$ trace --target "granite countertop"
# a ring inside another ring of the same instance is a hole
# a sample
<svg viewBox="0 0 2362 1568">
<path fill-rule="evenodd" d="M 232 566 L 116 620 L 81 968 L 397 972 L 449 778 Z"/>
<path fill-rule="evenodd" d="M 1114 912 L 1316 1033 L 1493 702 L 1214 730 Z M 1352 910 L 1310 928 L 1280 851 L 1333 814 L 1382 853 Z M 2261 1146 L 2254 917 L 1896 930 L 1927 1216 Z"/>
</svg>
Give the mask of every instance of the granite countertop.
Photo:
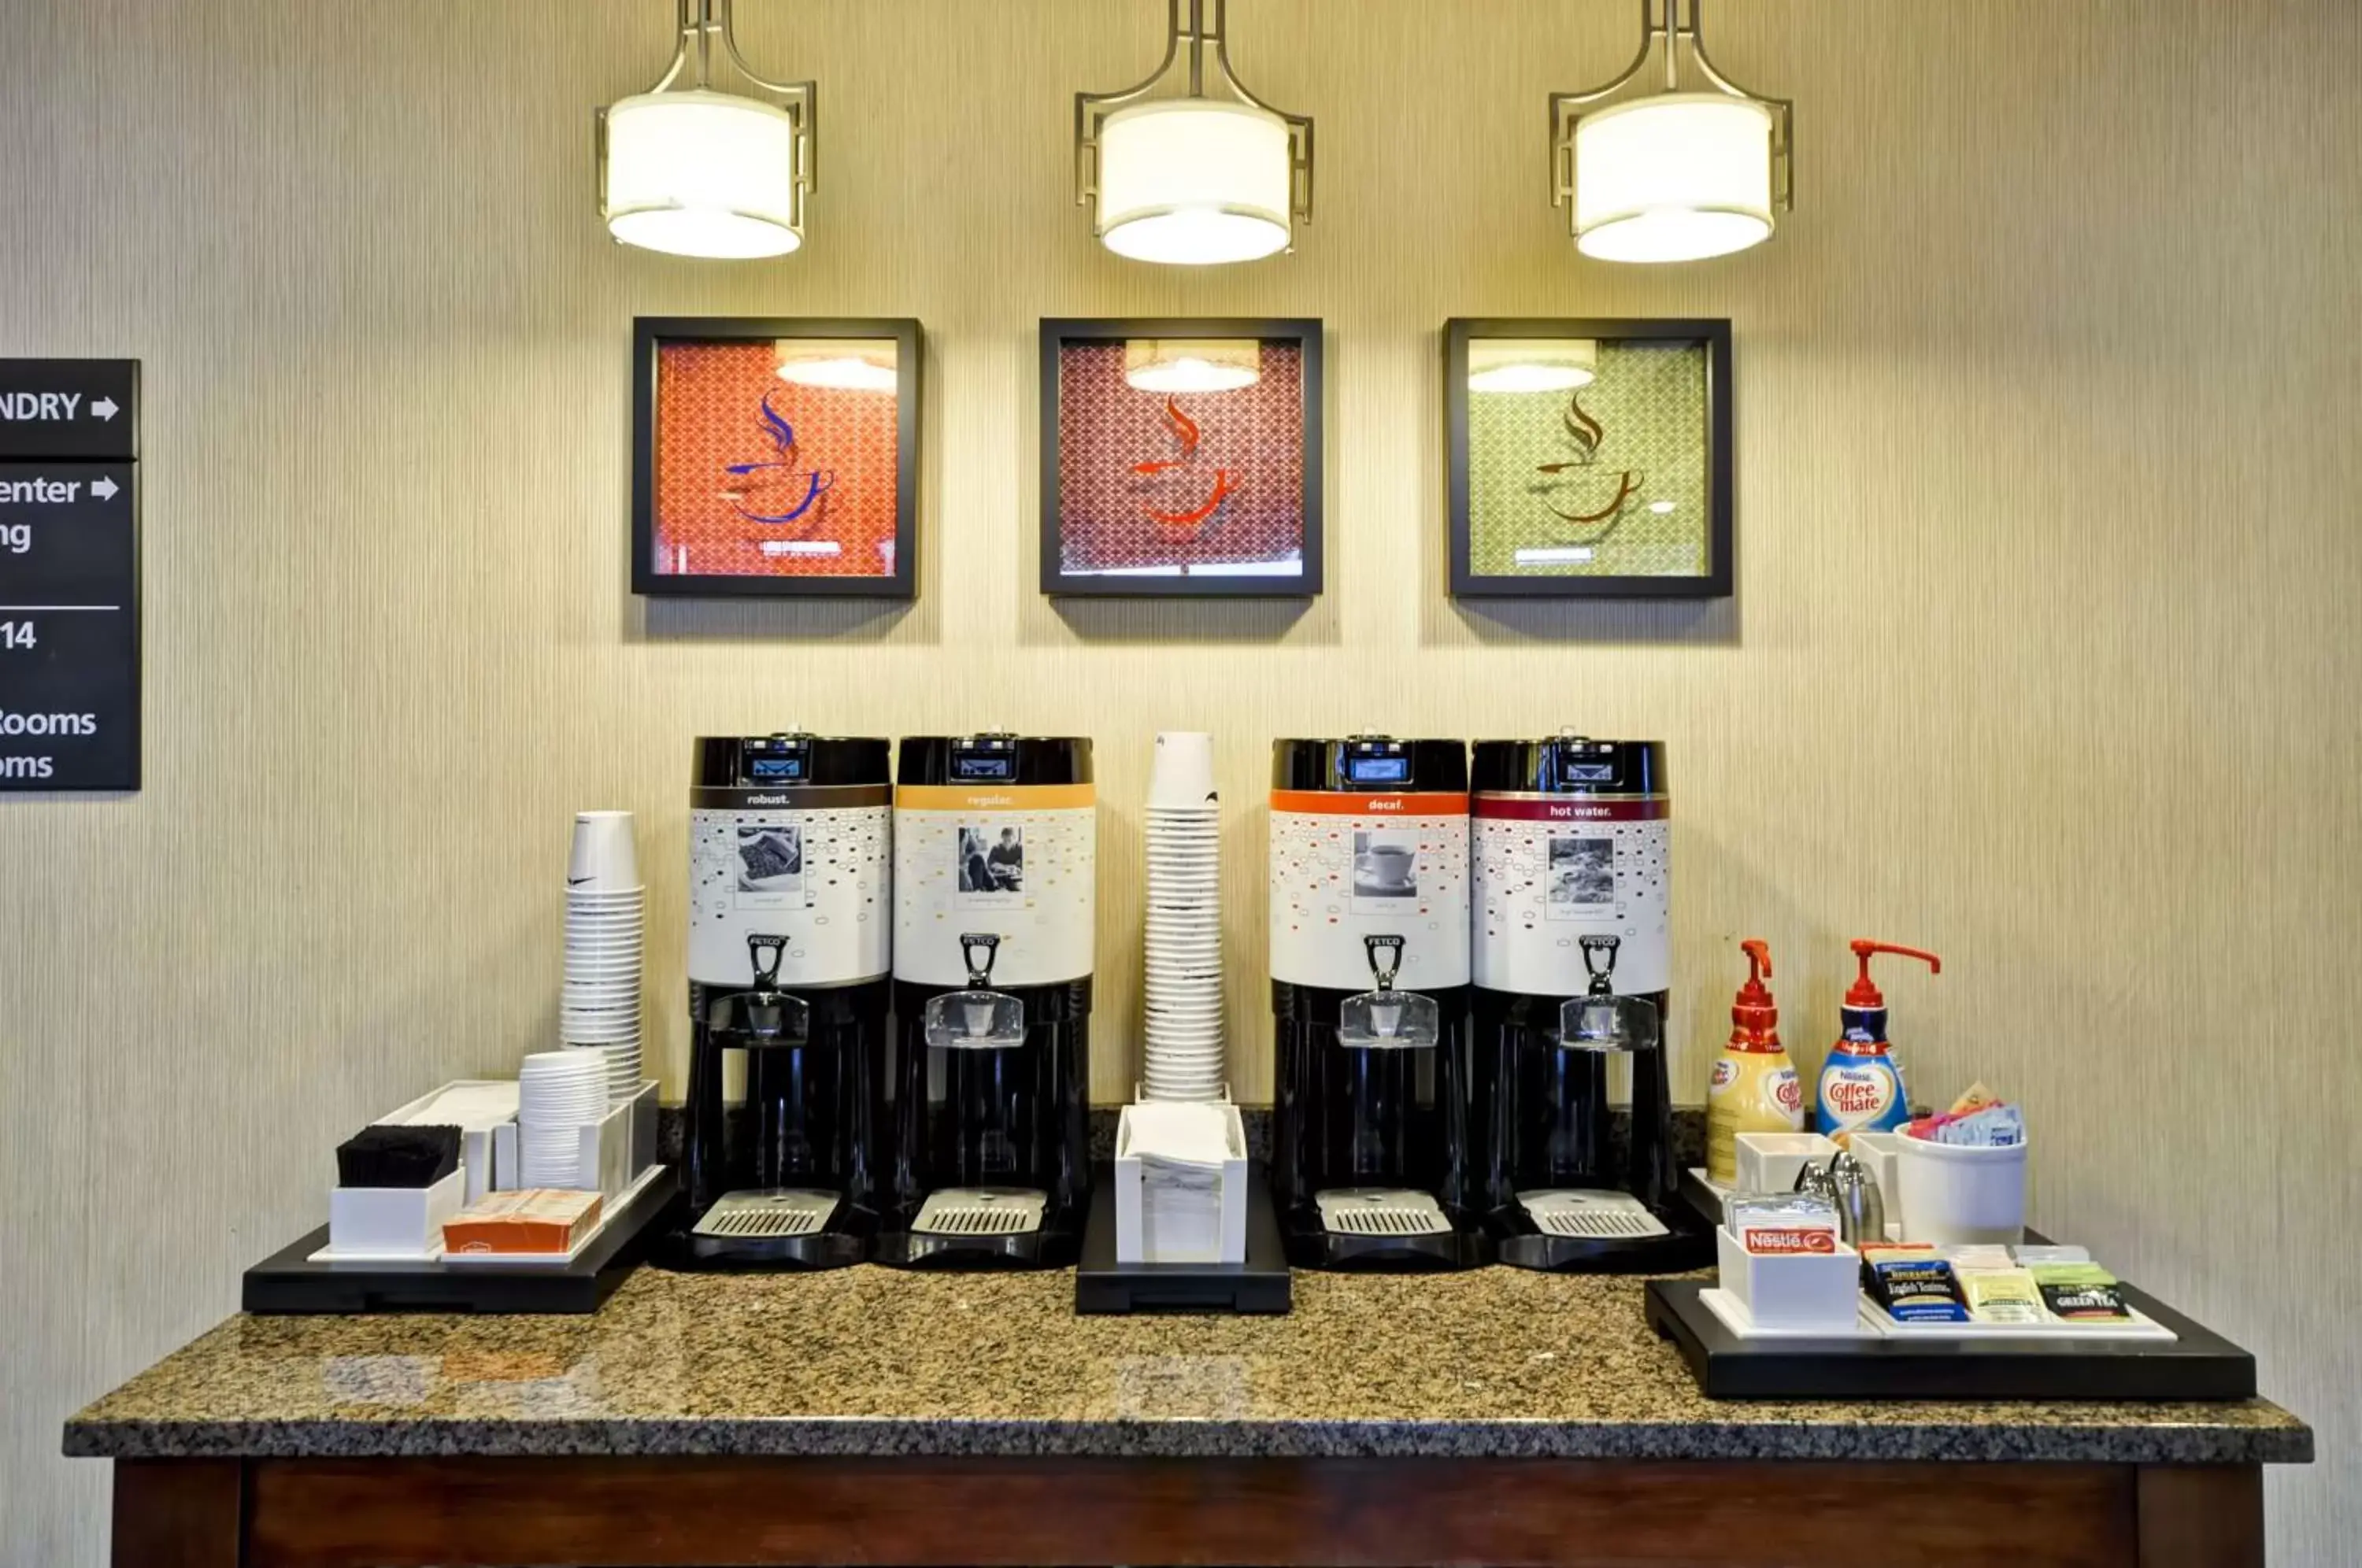
<svg viewBox="0 0 2362 1568">
<path fill-rule="evenodd" d="M 679 1275 L 643 1268 L 593 1317 L 234 1318 L 74 1417 L 64 1429 L 67 1454 L 102 1457 L 800 1454 L 1582 1457 L 1653 1459 L 2020 1460 L 2118 1463 L 2303 1463 L 2313 1453 L 2311 1430 L 2270 1402 L 2169 1405 L 1760 1404 L 1705 1400 L 1674 1349 L 1645 1327 L 1639 1280 L 1539 1275 L 1502 1267 L 1444 1276 L 1297 1275 L 1295 1313 L 1286 1318 L 1076 1317 L 1071 1274 L 957 1275 L 897 1273 L 868 1266 L 811 1276 Z"/>
</svg>

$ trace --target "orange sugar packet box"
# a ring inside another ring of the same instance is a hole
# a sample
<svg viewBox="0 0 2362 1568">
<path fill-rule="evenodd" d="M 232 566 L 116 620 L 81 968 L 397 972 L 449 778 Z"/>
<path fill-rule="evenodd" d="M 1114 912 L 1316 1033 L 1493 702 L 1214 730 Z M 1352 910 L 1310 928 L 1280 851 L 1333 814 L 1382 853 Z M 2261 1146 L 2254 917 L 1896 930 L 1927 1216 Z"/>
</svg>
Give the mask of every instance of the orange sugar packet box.
<svg viewBox="0 0 2362 1568">
<path fill-rule="evenodd" d="M 530 1189 L 490 1194 L 455 1215 L 442 1225 L 445 1253 L 548 1254 L 568 1253 L 597 1226 L 602 1199 L 597 1192 L 554 1189 Z"/>
</svg>

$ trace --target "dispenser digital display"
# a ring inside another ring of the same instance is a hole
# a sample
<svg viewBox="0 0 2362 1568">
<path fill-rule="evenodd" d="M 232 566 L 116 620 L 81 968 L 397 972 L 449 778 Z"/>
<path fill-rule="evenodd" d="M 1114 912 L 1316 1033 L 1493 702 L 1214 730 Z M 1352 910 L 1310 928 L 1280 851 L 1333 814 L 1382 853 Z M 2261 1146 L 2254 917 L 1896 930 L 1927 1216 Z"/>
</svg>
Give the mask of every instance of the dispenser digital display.
<svg viewBox="0 0 2362 1568">
<path fill-rule="evenodd" d="M 755 783 L 795 782 L 803 778 L 805 772 L 804 759 L 800 756 L 756 756 L 748 759 L 748 775 Z"/>
<path fill-rule="evenodd" d="M 1015 778 L 1016 759 L 1012 753 L 963 753 L 953 756 L 951 772 L 955 779 L 965 781 L 1010 781 Z"/>
<path fill-rule="evenodd" d="M 1347 780 L 1356 784 L 1397 784 L 1408 781 L 1410 775 L 1410 758 L 1401 756 L 1385 756 L 1348 757 L 1344 763 Z"/>
</svg>

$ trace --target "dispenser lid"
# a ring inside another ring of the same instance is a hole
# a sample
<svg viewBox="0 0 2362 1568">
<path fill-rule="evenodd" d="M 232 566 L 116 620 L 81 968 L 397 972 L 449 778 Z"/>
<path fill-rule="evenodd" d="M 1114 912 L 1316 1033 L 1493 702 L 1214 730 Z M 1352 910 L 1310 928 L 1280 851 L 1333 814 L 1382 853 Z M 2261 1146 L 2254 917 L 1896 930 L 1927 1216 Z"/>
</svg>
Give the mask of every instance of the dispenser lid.
<svg viewBox="0 0 2362 1568">
<path fill-rule="evenodd" d="M 784 790 L 811 787 L 887 786 L 892 781 L 891 743 L 882 738 L 822 736 L 790 729 L 752 736 L 701 736 L 693 744 L 692 784 L 694 788 Z"/>
<path fill-rule="evenodd" d="M 1475 743 L 1472 783 L 1476 792 L 1661 796 L 1668 792 L 1664 743 L 1657 741 L 1594 739 L 1569 726 L 1551 738 L 1523 740 L 1481 740 Z"/>
<path fill-rule="evenodd" d="M 907 736 L 900 742 L 895 778 L 899 786 L 963 786 L 981 783 L 1017 786 L 1054 786 L 1086 784 L 1093 782 L 1092 743 L 1088 738 L 1021 736 L 1005 732 L 988 731 L 966 735 Z"/>
<path fill-rule="evenodd" d="M 1933 974 L 1941 974 L 1941 959 L 1931 952 L 1866 939 L 1853 939 L 1849 944 L 1858 960 L 1860 973 L 1844 998 L 1844 1006 L 1850 1010 L 1883 1010 L 1886 1004 L 1882 994 L 1871 980 L 1869 962 L 1875 954 L 1890 954 L 1913 958 L 1927 964 Z"/>
<path fill-rule="evenodd" d="M 1272 788 L 1281 791 L 1330 791 L 1358 794 L 1423 793 L 1465 794 L 1469 785 L 1467 746 L 1460 740 L 1403 739 L 1374 732 L 1333 739 L 1281 739 L 1274 742 Z"/>
</svg>

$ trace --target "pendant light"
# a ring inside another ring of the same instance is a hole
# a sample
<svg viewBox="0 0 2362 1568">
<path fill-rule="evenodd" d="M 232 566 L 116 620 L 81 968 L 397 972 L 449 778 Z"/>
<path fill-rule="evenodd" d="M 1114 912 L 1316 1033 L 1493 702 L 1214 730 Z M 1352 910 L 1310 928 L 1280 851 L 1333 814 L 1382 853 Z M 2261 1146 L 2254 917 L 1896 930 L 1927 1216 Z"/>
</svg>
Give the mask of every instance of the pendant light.
<svg viewBox="0 0 2362 1568">
<path fill-rule="evenodd" d="M 1597 259 L 1639 262 L 1688 261 L 1737 252 L 1767 239 L 1793 204 L 1793 103 L 1762 97 L 1736 85 L 1708 58 L 1699 25 L 1701 0 L 1641 0 L 1644 38 L 1633 63 L 1620 77 L 1588 92 L 1551 95 L 1553 205 L 1571 205 L 1573 228 L 1580 251 Z M 1651 82 L 1655 88 L 1635 94 L 1627 90 Z"/>
<path fill-rule="evenodd" d="M 618 101 L 597 116 L 602 217 L 617 241 L 677 255 L 725 259 L 756 259 L 789 254 L 802 246 L 805 200 L 816 187 L 817 84 L 773 83 L 749 69 L 734 39 L 734 0 L 676 0 L 678 46 L 671 66 L 648 92 Z M 724 62 L 763 96 L 721 91 L 715 84 L 715 70 Z"/>
<path fill-rule="evenodd" d="M 1240 82 L 1228 59 L 1227 0 L 1168 0 L 1168 49 L 1163 63 L 1143 83 L 1117 93 L 1076 94 L 1076 204 L 1096 204 L 1095 230 L 1108 249 L 1130 259 L 1186 265 L 1220 264 L 1259 259 L 1292 248 L 1295 223 L 1311 220 L 1314 125 L 1308 116 L 1284 114 L 1260 100 Z"/>
</svg>

